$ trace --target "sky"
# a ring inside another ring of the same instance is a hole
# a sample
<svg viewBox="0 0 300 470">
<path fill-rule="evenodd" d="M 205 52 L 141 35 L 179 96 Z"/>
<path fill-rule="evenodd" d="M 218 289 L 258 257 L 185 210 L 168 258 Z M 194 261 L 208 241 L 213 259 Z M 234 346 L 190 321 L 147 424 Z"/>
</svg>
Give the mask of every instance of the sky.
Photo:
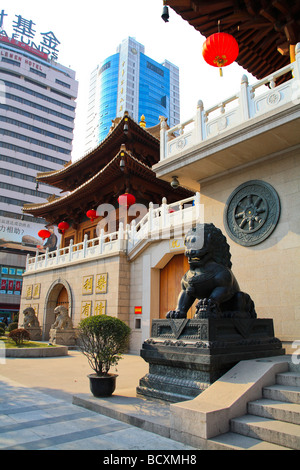
<svg viewBox="0 0 300 470">
<path fill-rule="evenodd" d="M 223 77 L 220 77 L 218 69 L 207 65 L 202 56 L 202 46 L 205 38 L 169 7 L 170 18 L 167 24 L 161 18 L 163 0 L 115 0 L 111 1 L 97 0 L 87 0 L 83 3 L 66 0 L 52 0 L 48 2 L 33 0 L 0 0 L 0 13 L 3 9 L 7 15 L 4 19 L 3 28 L 10 37 L 13 32 L 12 25 L 18 15 L 35 23 L 36 39 L 41 40 L 40 33 L 52 31 L 60 43 L 59 47 L 58 63 L 76 70 L 76 78 L 79 82 L 72 159 L 75 160 L 83 156 L 90 72 L 108 56 L 115 53 L 118 45 L 129 35 L 145 46 L 145 54 L 161 64 L 165 58 L 180 68 L 180 91 L 181 123 L 195 115 L 198 99 L 202 100 L 206 109 L 238 92 L 243 74 L 247 75 L 251 84 L 257 81 L 249 73 L 235 63 L 223 69 Z"/>
</svg>

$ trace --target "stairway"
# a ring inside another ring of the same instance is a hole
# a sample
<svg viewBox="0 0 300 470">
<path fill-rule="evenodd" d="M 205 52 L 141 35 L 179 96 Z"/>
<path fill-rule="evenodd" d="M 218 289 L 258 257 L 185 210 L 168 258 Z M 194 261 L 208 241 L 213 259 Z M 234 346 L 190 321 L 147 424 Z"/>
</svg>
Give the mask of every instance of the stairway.
<svg viewBox="0 0 300 470">
<path fill-rule="evenodd" d="M 230 432 L 209 440 L 209 447 L 214 449 L 249 450 L 300 450 L 300 373 L 299 369 L 292 370 L 291 364 L 289 372 L 281 373 L 276 376 L 276 384 L 271 386 L 264 387 L 262 391 L 262 398 L 248 403 L 248 414 L 231 420 L 231 427 Z"/>
</svg>

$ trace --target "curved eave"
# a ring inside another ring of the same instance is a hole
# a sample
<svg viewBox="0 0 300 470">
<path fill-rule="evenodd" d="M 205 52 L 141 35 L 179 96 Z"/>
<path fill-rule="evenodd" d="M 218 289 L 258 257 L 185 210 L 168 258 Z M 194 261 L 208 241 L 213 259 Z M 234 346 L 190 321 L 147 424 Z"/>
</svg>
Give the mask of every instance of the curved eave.
<svg viewBox="0 0 300 470">
<path fill-rule="evenodd" d="M 56 171 L 44 173 L 37 173 L 37 180 L 39 181 L 57 187 L 63 190 L 70 190 L 66 186 L 66 180 L 74 175 L 79 174 L 86 171 L 87 166 L 91 166 L 95 160 L 99 166 L 101 163 L 101 154 L 107 153 L 111 152 L 109 147 L 120 147 L 121 144 L 126 143 L 127 138 L 124 130 L 125 118 L 129 127 L 128 132 L 133 133 L 136 139 L 146 143 L 144 144 L 150 146 L 157 152 L 157 160 L 159 159 L 160 143 L 159 139 L 151 133 L 151 128 L 148 130 L 139 126 L 130 116 L 124 115 L 123 117 L 101 143 L 96 147 L 81 158 Z"/>
<path fill-rule="evenodd" d="M 82 206 L 82 201 L 86 201 L 93 198 L 94 192 L 99 192 L 98 187 L 108 187 L 114 181 L 124 175 L 120 168 L 120 161 L 122 157 L 125 161 L 126 171 L 130 173 L 130 177 L 137 176 L 148 182 L 154 183 L 163 190 L 167 190 L 168 194 L 174 194 L 178 200 L 191 196 L 193 193 L 188 189 L 180 187 L 174 191 L 171 187 L 170 184 L 163 180 L 157 178 L 155 172 L 149 167 L 126 151 L 120 150 L 116 156 L 102 169 L 98 173 L 74 190 L 68 194 L 47 202 L 40 204 L 28 204 L 23 206 L 23 212 L 36 216 L 43 217 L 47 219 L 47 215 L 65 210 L 67 214 L 69 208 L 76 206 Z M 99 203 L 107 201 L 99 201 Z"/>
</svg>

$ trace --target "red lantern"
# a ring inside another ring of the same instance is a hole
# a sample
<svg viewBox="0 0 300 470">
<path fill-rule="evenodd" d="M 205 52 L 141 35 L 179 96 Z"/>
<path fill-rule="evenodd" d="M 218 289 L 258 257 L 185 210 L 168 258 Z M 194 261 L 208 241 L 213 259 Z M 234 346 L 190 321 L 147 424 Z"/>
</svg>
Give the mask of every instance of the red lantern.
<svg viewBox="0 0 300 470">
<path fill-rule="evenodd" d="M 91 222 L 94 222 L 95 218 L 97 218 L 97 214 L 96 210 L 95 210 L 91 209 L 93 210 L 88 210 L 86 214 L 87 217 L 90 218 Z"/>
<path fill-rule="evenodd" d="M 136 199 L 133 195 L 129 193 L 126 193 L 119 196 L 118 201 L 119 205 L 129 207 L 134 204 L 135 204 L 136 200 Z"/>
<path fill-rule="evenodd" d="M 69 224 L 67 222 L 63 221 L 58 224 L 59 231 L 60 229 L 62 233 L 64 233 L 66 229 L 67 230 L 69 228 Z"/>
<path fill-rule="evenodd" d="M 235 61 L 239 53 L 239 47 L 237 42 L 233 36 L 227 33 L 223 33 L 219 32 L 221 33 L 216 33 L 208 37 L 204 43 L 202 53 L 204 60 L 210 65 L 215 67 L 219 67 L 220 71 L 220 75 L 222 76 L 222 67 L 229 65 Z"/>
<path fill-rule="evenodd" d="M 38 235 L 41 239 L 42 237 L 43 242 L 46 238 L 49 238 L 51 234 L 48 230 L 42 229 L 44 230 L 40 230 L 38 233 Z"/>
</svg>

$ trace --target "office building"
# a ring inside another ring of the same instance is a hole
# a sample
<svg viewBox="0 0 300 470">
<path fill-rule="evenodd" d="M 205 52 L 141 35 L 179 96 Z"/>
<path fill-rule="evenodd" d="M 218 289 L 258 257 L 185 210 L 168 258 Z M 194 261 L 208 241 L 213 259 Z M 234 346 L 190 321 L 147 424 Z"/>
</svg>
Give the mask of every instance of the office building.
<svg viewBox="0 0 300 470">
<path fill-rule="evenodd" d="M 43 244 L 37 233 L 45 226 L 45 220 L 21 213 L 24 203 L 39 203 L 50 197 L 56 197 L 59 193 L 58 189 L 43 184 L 37 185 L 36 178 L 37 173 L 58 170 L 71 160 L 71 155 L 78 84 L 76 80 L 74 71 L 49 59 L 47 54 L 20 41 L 7 37 L 6 33 L 1 30 L 0 41 L 0 188 L 0 278 L 1 283 L 0 298 L 0 318 L 8 316 L 12 319 L 12 313 L 17 311 L 22 285 L 22 273 L 25 267 L 26 255 L 36 251 L 38 243 Z"/>
<path fill-rule="evenodd" d="M 168 118 L 168 125 L 171 127 L 180 122 L 179 81 L 179 70 L 177 66 L 166 60 L 161 64 L 146 55 L 144 46 L 130 36 L 119 45 L 115 54 L 108 57 L 91 72 L 85 150 L 89 151 L 100 143 L 107 135 L 111 127 L 112 121 L 117 117 L 123 117 L 125 110 L 138 123 L 141 117 L 145 116 L 146 127 L 151 127 L 159 124 L 159 115 Z"/>
</svg>

